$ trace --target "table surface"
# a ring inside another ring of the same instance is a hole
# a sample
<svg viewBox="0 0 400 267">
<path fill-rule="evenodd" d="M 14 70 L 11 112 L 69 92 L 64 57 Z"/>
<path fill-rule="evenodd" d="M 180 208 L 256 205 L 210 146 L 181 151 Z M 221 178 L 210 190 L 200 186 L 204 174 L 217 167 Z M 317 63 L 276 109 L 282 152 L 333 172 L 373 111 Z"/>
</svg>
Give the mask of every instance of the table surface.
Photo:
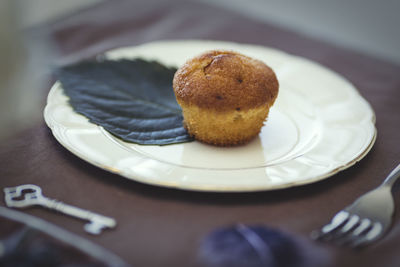
<svg viewBox="0 0 400 267">
<path fill-rule="evenodd" d="M 200 266 L 196 258 L 201 240 L 214 229 L 238 223 L 261 224 L 285 231 L 306 240 L 310 232 L 326 223 L 336 212 L 352 202 L 357 197 L 380 184 L 384 178 L 399 162 L 400 156 L 398 130 L 400 123 L 400 67 L 366 55 L 313 39 L 248 18 L 226 10 L 188 1 L 170 1 L 166 2 L 146 1 L 109 1 L 55 22 L 32 29 L 31 33 L 39 38 L 44 31 L 49 32 L 60 50 L 59 62 L 68 63 L 117 47 L 136 45 L 156 40 L 177 39 L 212 39 L 262 45 L 275 48 L 316 61 L 342 75 L 355 85 L 363 97 L 370 103 L 376 114 L 378 135 L 375 145 L 366 157 L 353 166 L 323 181 L 309 185 L 276 191 L 249 193 L 215 193 L 193 192 L 150 186 L 129 180 L 102 170 L 74 156 L 57 142 L 43 121 L 34 127 L 18 134 L 0 145 L 0 188 L 27 183 L 38 184 L 47 195 L 68 203 L 114 217 L 118 222 L 118 227 L 99 236 L 89 236 L 82 230 L 83 222 L 38 208 L 27 209 L 23 211 L 43 219 L 90 240 L 115 253 L 134 266 Z M 310 249 L 316 252 L 323 250 L 329 255 L 327 263 L 336 266 L 398 266 L 400 259 L 398 248 L 400 244 L 400 205 L 397 206 L 392 229 L 382 240 L 362 250 L 353 250 L 316 243 Z M 43 106 L 49 87 L 43 89 Z M 396 193 L 395 200 L 400 204 L 400 194 Z"/>
</svg>

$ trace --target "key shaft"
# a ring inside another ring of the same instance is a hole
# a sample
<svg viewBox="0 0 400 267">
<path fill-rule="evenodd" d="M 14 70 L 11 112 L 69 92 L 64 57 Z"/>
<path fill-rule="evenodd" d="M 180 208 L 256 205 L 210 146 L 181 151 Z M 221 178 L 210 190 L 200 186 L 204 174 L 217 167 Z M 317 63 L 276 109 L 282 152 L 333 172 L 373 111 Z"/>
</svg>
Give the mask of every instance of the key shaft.
<svg viewBox="0 0 400 267">
<path fill-rule="evenodd" d="M 64 203 L 60 201 L 42 196 L 39 201 L 39 205 L 43 206 L 49 209 L 55 210 L 61 213 L 87 221 L 95 221 L 102 224 L 106 227 L 112 228 L 117 224 L 113 218 L 108 217 L 74 206 Z"/>
</svg>

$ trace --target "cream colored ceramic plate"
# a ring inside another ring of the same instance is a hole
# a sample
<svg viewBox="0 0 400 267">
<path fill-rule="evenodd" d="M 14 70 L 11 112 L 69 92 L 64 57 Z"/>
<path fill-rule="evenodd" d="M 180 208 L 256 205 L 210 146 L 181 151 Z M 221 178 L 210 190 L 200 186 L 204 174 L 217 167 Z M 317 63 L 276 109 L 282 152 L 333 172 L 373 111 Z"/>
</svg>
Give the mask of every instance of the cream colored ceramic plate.
<svg viewBox="0 0 400 267">
<path fill-rule="evenodd" d="M 196 142 L 164 146 L 144 146 L 124 142 L 114 137 L 100 127 L 89 122 L 85 117 L 74 112 L 59 83 L 55 84 L 49 93 L 47 105 L 44 112 L 45 119 L 57 140 L 74 154 L 95 165 L 133 180 L 155 185 L 191 190 L 210 191 L 254 191 L 284 188 L 310 183 L 326 178 L 352 165 L 366 155 L 376 139 L 375 118 L 374 113 L 370 106 L 349 82 L 337 74 L 314 62 L 276 50 L 264 47 L 224 42 L 204 41 L 163 41 L 114 50 L 106 54 L 110 58 L 133 58 L 138 57 L 158 60 L 166 65 L 179 66 L 189 58 L 210 49 L 231 49 L 264 61 L 274 69 L 280 82 L 280 89 L 278 98 L 270 112 L 268 122 L 258 137 L 245 146 L 230 148 L 220 148 Z"/>
</svg>

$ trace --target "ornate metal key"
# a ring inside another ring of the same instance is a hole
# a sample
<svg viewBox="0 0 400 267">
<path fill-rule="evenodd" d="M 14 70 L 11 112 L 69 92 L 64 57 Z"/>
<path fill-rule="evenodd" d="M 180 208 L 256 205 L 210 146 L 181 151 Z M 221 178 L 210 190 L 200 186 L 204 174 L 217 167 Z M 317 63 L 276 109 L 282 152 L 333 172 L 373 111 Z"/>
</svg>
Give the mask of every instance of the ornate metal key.
<svg viewBox="0 0 400 267">
<path fill-rule="evenodd" d="M 112 228 L 116 226 L 116 221 L 112 218 L 97 214 L 93 212 L 69 205 L 53 199 L 50 199 L 42 195 L 42 191 L 40 187 L 32 184 L 27 184 L 13 187 L 4 188 L 6 205 L 9 207 L 22 208 L 37 205 L 69 215 L 80 219 L 89 221 L 84 227 L 85 231 L 91 234 L 100 234 L 104 228 Z"/>
</svg>

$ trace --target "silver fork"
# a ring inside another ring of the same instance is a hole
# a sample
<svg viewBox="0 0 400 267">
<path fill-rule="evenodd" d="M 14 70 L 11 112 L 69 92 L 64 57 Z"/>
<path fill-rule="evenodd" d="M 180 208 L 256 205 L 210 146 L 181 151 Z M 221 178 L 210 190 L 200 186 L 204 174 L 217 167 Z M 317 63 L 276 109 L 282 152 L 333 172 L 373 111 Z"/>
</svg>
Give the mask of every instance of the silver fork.
<svg viewBox="0 0 400 267">
<path fill-rule="evenodd" d="M 352 204 L 336 214 L 329 223 L 319 230 L 311 232 L 311 237 L 316 240 L 329 241 L 333 242 L 339 245 L 347 245 L 353 247 L 359 247 L 367 245 L 381 238 L 388 230 L 392 222 L 392 217 L 394 213 L 394 200 L 392 194 L 392 187 L 400 176 L 400 163 L 386 178 L 382 184 L 375 189 L 366 193 L 360 197 Z"/>
</svg>

